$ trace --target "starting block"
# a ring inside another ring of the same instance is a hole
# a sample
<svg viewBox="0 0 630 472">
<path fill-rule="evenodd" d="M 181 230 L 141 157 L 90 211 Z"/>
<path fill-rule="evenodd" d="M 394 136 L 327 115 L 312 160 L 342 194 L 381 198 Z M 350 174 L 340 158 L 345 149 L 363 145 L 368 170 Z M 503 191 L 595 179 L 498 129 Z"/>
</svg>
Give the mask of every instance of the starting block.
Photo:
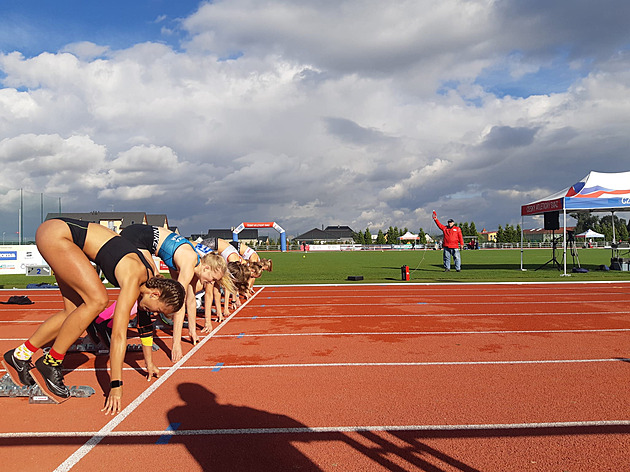
<svg viewBox="0 0 630 472">
<path fill-rule="evenodd" d="M 13 382 L 9 374 L 5 374 L 0 380 L 0 397 L 29 397 L 29 404 L 55 404 L 60 403 L 53 399 L 47 394 L 36 384 L 29 386 L 18 385 Z M 73 386 L 69 387 L 71 396 L 77 398 L 86 398 L 91 396 L 96 392 L 91 386 Z"/>
<path fill-rule="evenodd" d="M 101 343 L 96 344 L 88 337 L 83 338 L 79 338 L 77 343 L 73 344 L 67 352 L 84 352 L 93 353 L 97 355 L 109 355 L 109 347 Z M 142 352 L 142 346 L 141 342 L 136 344 L 127 344 L 127 352 Z M 159 346 L 152 344 L 152 350 L 155 351 L 159 350 Z"/>
</svg>

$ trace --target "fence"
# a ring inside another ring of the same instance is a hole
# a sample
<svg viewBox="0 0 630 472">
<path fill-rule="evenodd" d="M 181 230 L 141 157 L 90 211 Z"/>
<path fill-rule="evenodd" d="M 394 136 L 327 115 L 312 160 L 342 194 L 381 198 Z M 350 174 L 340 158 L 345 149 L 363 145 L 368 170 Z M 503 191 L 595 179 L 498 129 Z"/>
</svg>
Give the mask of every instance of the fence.
<svg viewBox="0 0 630 472">
<path fill-rule="evenodd" d="M 0 187 L 0 231 L 3 245 L 14 244 L 28 244 L 34 242 L 36 229 L 44 220 L 47 214 L 61 212 L 61 198 L 20 189 Z"/>
</svg>

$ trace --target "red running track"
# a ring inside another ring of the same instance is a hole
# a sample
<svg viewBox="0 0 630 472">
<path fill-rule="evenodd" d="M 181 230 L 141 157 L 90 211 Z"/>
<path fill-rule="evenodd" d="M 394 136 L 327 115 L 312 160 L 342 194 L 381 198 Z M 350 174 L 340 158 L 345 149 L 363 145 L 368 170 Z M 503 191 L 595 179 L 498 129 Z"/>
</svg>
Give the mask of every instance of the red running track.
<svg viewBox="0 0 630 472">
<path fill-rule="evenodd" d="M 0 464 L 9 471 L 113 470 L 266 471 L 296 470 L 353 471 L 630 471 L 630 388 L 630 282 L 582 284 L 369 285 L 266 287 L 194 347 L 173 367 L 168 358 L 171 334 L 160 331 L 156 359 L 164 375 L 150 383 L 143 378 L 141 354 L 129 354 L 125 380 L 125 411 L 113 418 L 100 413 L 108 381 L 105 358 L 83 353 L 68 355 L 66 384 L 92 384 L 98 393 L 89 399 L 72 399 L 60 405 L 29 405 L 26 398 L 4 398 L 0 431 Z M 1 301 L 15 294 L 26 294 L 37 303 L 29 306 L 0 305 L 0 347 L 3 353 L 22 342 L 47 315 L 62 307 L 59 295 L 53 290 L 0 292 Z"/>
</svg>

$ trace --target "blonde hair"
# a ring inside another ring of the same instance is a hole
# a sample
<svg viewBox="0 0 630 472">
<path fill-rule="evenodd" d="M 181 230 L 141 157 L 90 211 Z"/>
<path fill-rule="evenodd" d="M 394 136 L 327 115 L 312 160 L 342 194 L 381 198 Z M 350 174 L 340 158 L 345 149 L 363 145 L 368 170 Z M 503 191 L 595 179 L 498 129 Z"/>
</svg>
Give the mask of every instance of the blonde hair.
<svg viewBox="0 0 630 472">
<path fill-rule="evenodd" d="M 221 278 L 218 282 L 225 290 L 232 293 L 236 293 L 236 289 L 232 281 L 232 277 L 228 269 L 227 261 L 217 252 L 211 252 L 201 257 L 201 264 L 202 264 L 208 267 L 213 271 L 219 271 L 221 274 Z"/>
</svg>

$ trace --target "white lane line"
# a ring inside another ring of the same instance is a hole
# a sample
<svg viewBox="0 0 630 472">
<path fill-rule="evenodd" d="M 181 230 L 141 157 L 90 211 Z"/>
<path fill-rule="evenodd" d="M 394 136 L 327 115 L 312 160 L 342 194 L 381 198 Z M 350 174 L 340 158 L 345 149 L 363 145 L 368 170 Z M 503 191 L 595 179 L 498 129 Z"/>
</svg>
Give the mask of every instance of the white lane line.
<svg viewBox="0 0 630 472">
<path fill-rule="evenodd" d="M 630 420 L 602 420 L 600 421 L 546 422 L 534 423 L 479 424 L 431 425 L 394 425 L 360 426 L 303 427 L 289 428 L 264 428 L 177 430 L 168 432 L 169 436 L 197 436 L 220 435 L 286 434 L 317 433 L 339 433 L 381 431 L 385 432 L 408 431 L 456 431 L 489 430 L 547 429 L 608 427 L 621 426 L 630 426 Z M 29 438 L 56 438 L 79 437 L 93 437 L 101 432 L 84 431 L 73 431 L 71 432 L 24 432 L 0 433 L 0 439 Z M 139 431 L 112 431 L 108 433 L 107 437 L 135 437 L 160 436 L 164 435 L 164 430 L 143 430 Z M 622 434 L 630 434 L 629 431 Z"/>
<path fill-rule="evenodd" d="M 600 316 L 607 315 L 625 315 L 630 314 L 630 311 L 611 311 L 579 312 L 572 311 L 570 312 L 558 312 L 504 313 L 454 313 L 450 314 L 440 313 L 412 313 L 390 314 L 360 314 L 338 315 L 319 314 L 311 315 L 257 315 L 257 320 L 270 319 L 308 319 L 310 318 L 324 321 L 329 318 L 380 318 L 391 317 L 395 318 L 420 317 L 495 317 L 528 316 L 583 316 L 596 315 Z M 253 318 L 241 318 L 245 320 L 250 320 Z"/>
<path fill-rule="evenodd" d="M 546 360 L 517 360 L 495 361 L 447 361 L 425 362 L 393 362 L 389 363 L 385 362 L 345 363 L 311 363 L 289 364 L 265 364 L 233 365 L 225 364 L 221 366 L 221 370 L 226 369 L 270 368 L 287 368 L 320 367 L 389 367 L 408 366 L 412 367 L 423 366 L 450 366 L 483 365 L 512 365 L 535 364 L 560 364 L 583 363 L 616 362 L 630 362 L 630 359 L 624 358 L 604 358 L 600 359 L 568 359 Z M 187 366 L 181 368 L 184 370 L 208 370 L 215 369 L 217 366 L 207 366 Z"/>
<path fill-rule="evenodd" d="M 594 333 L 617 332 L 629 332 L 630 328 L 615 328 L 611 329 L 586 329 L 564 330 L 516 330 L 474 331 L 430 331 L 386 332 L 318 332 L 292 333 L 242 334 L 218 335 L 217 338 L 254 337 L 277 337 L 300 336 L 389 336 L 393 335 L 416 336 L 471 335 L 488 334 L 536 334 L 559 333 Z"/>
<path fill-rule="evenodd" d="M 235 365 L 225 364 L 221 365 L 219 370 L 227 369 L 274 368 L 294 368 L 317 367 L 394 367 L 407 366 L 411 367 L 424 366 L 445 366 L 480 365 L 490 365 L 557 364 L 614 362 L 630 362 L 630 358 L 595 358 L 591 359 L 550 359 L 528 360 L 484 361 L 445 361 L 403 362 L 387 362 L 331 363 L 308 363 L 286 364 L 241 364 Z M 217 370 L 217 364 L 212 365 L 202 365 L 196 366 L 192 365 L 184 366 L 180 366 L 178 370 Z M 106 372 L 110 369 L 105 368 L 88 368 L 64 369 L 64 371 L 71 372 L 90 372 L 101 371 Z M 137 368 L 128 367 L 122 369 L 125 371 L 131 371 L 144 372 L 144 370 Z M 160 370 L 168 370 L 169 366 L 158 366 Z M 3 368 L 0 372 L 6 372 Z"/>
<path fill-rule="evenodd" d="M 395 306 L 399 307 L 416 306 L 420 304 L 435 306 L 467 306 L 472 304 L 495 305 L 520 305 L 525 304 L 530 306 L 541 305 L 567 305 L 567 300 L 551 300 L 547 301 L 535 300 L 530 300 L 518 301 L 510 300 L 495 302 L 491 302 L 485 301 L 476 303 L 476 302 L 469 300 L 461 302 L 454 302 L 432 301 L 425 297 L 419 298 L 417 303 L 401 303 L 397 302 L 391 303 L 374 302 L 379 306 Z M 301 307 L 315 307 L 330 306 L 335 307 L 356 306 L 365 307 L 369 305 L 369 301 L 364 299 L 364 303 L 347 303 L 327 302 L 308 304 L 267 304 L 263 303 L 254 307 L 259 308 L 269 308 L 288 307 L 292 308 Z M 610 305 L 618 303 L 625 304 L 630 300 L 623 300 L 611 301 L 608 299 L 585 299 L 583 303 L 605 303 Z"/>
<path fill-rule="evenodd" d="M 92 435 L 89 440 L 57 467 L 54 472 L 66 472 L 73 468 L 78 462 L 106 437 L 110 435 L 117 426 L 123 421 L 172 375 L 187 361 L 233 317 L 262 291 L 262 289 L 257 292 L 244 303 L 222 323 L 213 330 L 209 335 L 193 348 L 140 395 L 135 399 L 122 411 L 113 418 L 100 430 Z"/>
</svg>

